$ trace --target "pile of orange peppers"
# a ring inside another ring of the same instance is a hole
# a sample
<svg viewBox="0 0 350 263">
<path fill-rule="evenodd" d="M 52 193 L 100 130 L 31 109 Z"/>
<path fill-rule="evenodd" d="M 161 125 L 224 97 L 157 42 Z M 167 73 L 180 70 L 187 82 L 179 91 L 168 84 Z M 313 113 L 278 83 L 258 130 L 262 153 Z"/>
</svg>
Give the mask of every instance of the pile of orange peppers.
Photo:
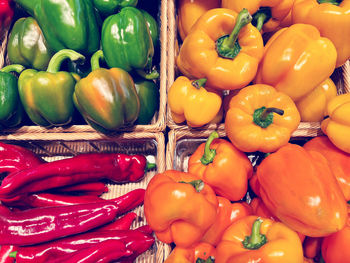
<svg viewBox="0 0 350 263">
<path fill-rule="evenodd" d="M 160 241 L 173 245 L 173 250 L 164 262 L 169 263 L 251 263 L 256 262 L 273 263 L 277 262 L 290 263 L 316 262 L 337 263 L 350 263 L 350 255 L 348 247 L 350 239 L 350 207 L 348 203 L 350 199 L 350 154 L 339 149 L 325 136 L 314 137 L 303 145 L 288 143 L 274 152 L 267 154 L 256 152 L 253 156 L 240 150 L 231 142 L 222 138 L 214 130 L 205 143 L 201 144 L 189 158 L 187 172 L 168 170 L 153 177 L 146 188 L 144 206 L 146 220 Z M 258 162 L 255 157 L 261 158 Z"/>
<path fill-rule="evenodd" d="M 239 150 L 246 152 L 262 151 L 266 153 L 276 151 L 287 143 L 301 121 L 312 122 L 322 122 L 322 130 L 338 148 L 350 153 L 350 95 L 337 95 L 337 89 L 331 78 L 336 68 L 342 66 L 350 57 L 350 0 L 220 0 L 178 0 L 177 17 L 179 36 L 179 51 L 175 62 L 180 75 L 169 88 L 168 100 L 172 118 L 176 123 L 185 123 L 192 127 L 199 127 L 215 122 L 221 122 L 224 115 L 225 129 L 230 140 Z"/>
</svg>

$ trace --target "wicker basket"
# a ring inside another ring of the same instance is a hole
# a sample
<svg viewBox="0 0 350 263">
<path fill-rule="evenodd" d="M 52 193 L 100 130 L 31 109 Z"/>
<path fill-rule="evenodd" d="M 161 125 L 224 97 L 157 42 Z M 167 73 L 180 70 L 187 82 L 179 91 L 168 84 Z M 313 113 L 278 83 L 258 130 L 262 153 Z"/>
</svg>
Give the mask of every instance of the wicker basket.
<svg viewBox="0 0 350 263">
<path fill-rule="evenodd" d="M 19 145 L 32 151 L 47 161 L 57 160 L 71 157 L 82 153 L 99 152 L 117 152 L 131 154 L 141 154 L 145 155 L 148 161 L 157 163 L 157 170 L 153 170 L 148 172 L 143 180 L 135 183 L 119 184 L 108 184 L 109 192 L 102 195 L 103 198 L 110 199 L 120 196 L 134 189 L 141 188 L 145 189 L 150 179 L 158 172 L 163 172 L 165 169 L 165 143 L 163 133 L 125 133 L 119 137 L 111 139 L 102 139 L 90 137 L 86 138 L 82 135 L 79 140 L 57 140 L 53 141 L 41 140 L 7 140 L 1 139 L 2 142 Z M 157 240 L 153 247 L 137 258 L 136 262 L 141 263 L 159 263 L 164 261 L 165 254 L 169 255 L 168 246 Z M 133 210 L 138 216 L 131 228 L 136 228 L 146 224 L 144 213 L 143 206 L 139 206 Z"/>
<path fill-rule="evenodd" d="M 177 17 L 176 0 L 169 0 L 168 3 L 168 31 L 168 45 L 167 68 L 167 89 L 168 91 L 178 75 L 182 74 L 177 70 L 175 59 L 178 53 L 181 44 L 181 40 L 179 41 L 177 30 L 177 23 L 176 25 Z M 348 61 L 343 67 L 336 70 L 332 77 L 337 87 L 339 94 L 346 93 L 350 93 L 350 61 Z M 196 128 L 192 128 L 184 124 L 178 124 L 173 121 L 170 110 L 168 104 L 167 109 L 167 124 L 171 129 L 194 130 L 208 130 L 206 129 L 215 130 L 224 130 L 224 123 L 216 124 L 210 124 L 200 127 Z M 304 130 L 309 128 L 314 129 L 320 127 L 320 123 L 302 122 L 298 128 Z"/>
<path fill-rule="evenodd" d="M 159 108 L 157 112 L 149 125 L 137 125 L 121 129 L 120 132 L 155 132 L 164 131 L 166 127 L 166 74 L 167 34 L 167 4 L 165 0 L 160 1 L 159 17 L 160 21 L 160 41 L 161 45 L 160 52 L 160 78 L 159 82 L 160 90 L 160 95 Z M 59 127 L 47 129 L 47 128 L 34 125 L 32 126 L 23 126 L 16 129 L 10 129 L 3 131 L 6 134 L 19 134 L 52 133 L 90 133 L 94 132 L 97 133 L 90 125 L 73 125 L 66 127 Z M 9 63 L 6 52 L 6 47 L 8 39 L 9 30 L 11 29 L 7 28 L 4 35 L 0 37 L 1 44 L 0 51 L 0 69 Z"/>
</svg>

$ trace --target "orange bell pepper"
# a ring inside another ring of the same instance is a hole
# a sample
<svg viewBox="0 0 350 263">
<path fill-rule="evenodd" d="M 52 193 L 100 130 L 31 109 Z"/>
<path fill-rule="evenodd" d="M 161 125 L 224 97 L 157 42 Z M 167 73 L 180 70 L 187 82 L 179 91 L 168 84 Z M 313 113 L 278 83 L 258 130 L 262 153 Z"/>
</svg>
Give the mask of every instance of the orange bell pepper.
<svg viewBox="0 0 350 263">
<path fill-rule="evenodd" d="M 350 18 L 349 14 L 350 10 L 350 0 L 295 0 L 295 2 L 292 11 L 292 17 L 293 23 L 301 23 L 310 24 L 318 28 L 321 33 L 321 36 L 325 37 L 331 40 L 335 46 L 337 51 L 337 58 L 336 67 L 343 65 L 350 57 Z"/>
<path fill-rule="evenodd" d="M 328 117 L 321 124 L 321 128 L 323 132 L 327 135 L 334 145 L 343 151 L 350 153 L 350 117 L 349 119 L 350 113 L 350 93 L 337 96 L 329 101 L 327 105 L 327 113 Z"/>
<path fill-rule="evenodd" d="M 226 229 L 220 242 L 216 248 L 217 255 L 216 262 L 223 263 L 236 263 L 259 262 L 272 262 L 295 263 L 303 263 L 303 256 L 302 245 L 296 233 L 285 225 L 279 222 L 274 222 L 273 220 L 261 218 L 254 216 L 249 216 L 235 222 Z"/>
<path fill-rule="evenodd" d="M 189 159 L 188 164 L 188 171 L 193 174 L 197 175 L 199 178 L 212 187 L 216 194 L 224 197 L 232 201 L 237 201 L 243 198 L 247 191 L 248 184 L 248 180 L 251 176 L 253 171 L 252 165 L 248 158 L 245 154 L 234 147 L 229 141 L 222 139 L 217 139 L 219 136 L 215 130 L 209 137 L 206 143 L 202 143 L 196 150 Z"/>
<path fill-rule="evenodd" d="M 216 253 L 215 247 L 208 243 L 202 242 L 195 244 L 189 248 L 184 248 L 176 246 L 171 253 L 164 262 L 165 263 L 214 263 L 215 259 Z"/>
<path fill-rule="evenodd" d="M 244 202 L 240 202 L 232 203 L 227 199 L 223 197 L 218 196 L 218 203 L 219 203 L 218 207 L 217 216 L 215 221 L 202 237 L 201 241 L 211 244 L 215 246 L 219 243 L 223 233 L 229 225 L 241 218 L 245 217 L 252 214 L 252 209 L 248 204 Z"/>
<path fill-rule="evenodd" d="M 184 40 L 191 28 L 202 14 L 211 9 L 220 7 L 220 0 L 180 0 L 177 7 L 178 15 L 178 29 L 181 39 Z"/>
<path fill-rule="evenodd" d="M 155 175 L 149 183 L 146 189 L 144 201 L 144 211 L 146 219 L 149 225 L 154 231 L 159 240 L 166 243 L 174 243 L 179 246 L 184 247 L 189 247 L 200 240 L 205 232 L 214 222 L 216 217 L 218 202 L 215 193 L 209 185 L 202 182 L 197 176 L 187 173 L 169 170 L 163 173 Z"/>
<path fill-rule="evenodd" d="M 250 22 L 252 18 L 246 9 L 239 13 L 223 8 L 216 8 L 208 11 L 199 18 L 184 41 L 181 47 L 176 61 L 179 69 L 183 74 L 192 79 L 206 78 L 208 85 L 216 89 L 223 90 L 228 90 L 239 89 L 250 83 L 256 75 L 257 69 L 263 53 L 263 41 L 260 33 Z"/>
<path fill-rule="evenodd" d="M 248 9 L 249 13 L 253 14 L 253 24 L 257 27 L 260 32 L 261 28 L 264 32 L 270 32 L 275 30 L 279 27 L 281 23 L 287 16 L 291 10 L 294 0 L 244 0 L 246 1 L 238 0 L 222 0 L 221 7 L 231 9 L 238 12 L 244 8 Z"/>
<path fill-rule="evenodd" d="M 177 123 L 181 123 L 187 120 L 187 124 L 192 127 L 199 127 L 209 123 L 216 117 L 220 110 L 222 103 L 222 99 L 220 95 L 214 92 L 207 91 L 204 87 L 207 79 L 201 79 L 193 81 L 184 76 L 179 76 L 171 86 L 168 92 L 168 102 L 173 120 Z"/>
<path fill-rule="evenodd" d="M 342 191 L 346 200 L 350 200 L 350 154 L 344 152 L 340 150 L 335 146 L 332 143 L 326 136 L 320 136 L 314 138 L 306 143 L 303 147 L 307 150 L 316 151 L 320 153 L 327 159 L 330 166 L 334 175 L 335 176 Z"/>
<path fill-rule="evenodd" d="M 274 87 L 279 91 L 283 92 L 289 96 L 296 102 L 313 90 L 332 74 L 335 68 L 337 53 L 333 44 L 329 39 L 321 37 L 317 28 L 311 25 L 303 24 L 295 24 L 289 27 L 281 29 L 274 34 L 267 42 L 264 49 L 264 55 L 262 59 L 255 79 L 255 83 L 261 83 L 270 85 Z"/>
<path fill-rule="evenodd" d="M 294 230 L 311 237 L 322 237 L 338 231 L 344 227 L 347 217 L 347 212 L 346 201 L 326 159 L 319 153 L 315 151 L 307 151 L 303 147 L 293 144 L 287 144 L 274 153 L 265 158 L 257 168 L 257 175 L 260 187 L 259 188 L 260 196 L 269 211 L 282 222 Z"/>
<path fill-rule="evenodd" d="M 235 96 L 231 99 L 225 121 L 225 128 L 227 135 L 232 143 L 240 150 L 246 152 L 262 151 L 266 153 L 275 151 L 280 147 L 286 144 L 289 140 L 293 131 L 296 130 L 300 121 L 300 115 L 293 101 L 286 95 L 281 92 L 278 92 L 271 86 L 259 84 L 245 87 Z"/>
</svg>

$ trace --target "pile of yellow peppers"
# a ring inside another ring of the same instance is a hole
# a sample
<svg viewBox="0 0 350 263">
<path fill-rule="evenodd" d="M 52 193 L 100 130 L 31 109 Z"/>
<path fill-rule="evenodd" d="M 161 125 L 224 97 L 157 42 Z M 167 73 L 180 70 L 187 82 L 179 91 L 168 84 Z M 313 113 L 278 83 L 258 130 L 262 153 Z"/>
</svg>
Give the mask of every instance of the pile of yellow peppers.
<svg viewBox="0 0 350 263">
<path fill-rule="evenodd" d="M 220 0 L 179 0 L 177 10 L 180 48 L 176 61 L 176 66 L 181 74 L 170 87 L 168 93 L 168 101 L 173 121 L 177 123 L 186 123 L 192 127 L 200 127 L 215 121 L 221 122 L 220 116 L 224 115 L 225 129 L 228 137 L 235 147 L 244 152 L 262 151 L 267 153 L 275 151 L 287 143 L 301 121 L 314 122 L 322 122 L 322 130 L 337 147 L 350 154 L 350 94 L 337 95 L 337 89 L 330 77 L 336 69 L 344 64 L 350 57 L 350 0 Z M 229 92 L 230 96 L 223 96 Z"/>
</svg>

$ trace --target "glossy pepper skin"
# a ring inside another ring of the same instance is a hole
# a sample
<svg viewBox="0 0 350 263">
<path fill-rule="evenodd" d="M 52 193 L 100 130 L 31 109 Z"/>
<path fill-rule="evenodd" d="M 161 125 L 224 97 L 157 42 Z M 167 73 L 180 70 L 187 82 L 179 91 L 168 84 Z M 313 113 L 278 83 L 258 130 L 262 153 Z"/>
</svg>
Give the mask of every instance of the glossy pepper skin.
<svg viewBox="0 0 350 263">
<path fill-rule="evenodd" d="M 181 123 L 187 120 L 187 124 L 192 127 L 200 127 L 212 121 L 218 113 L 222 104 L 222 99 L 220 95 L 214 92 L 207 91 L 205 88 L 206 79 L 191 80 L 184 76 L 179 76 L 171 86 L 168 92 L 168 102 L 173 120 L 177 123 Z"/>
<path fill-rule="evenodd" d="M 183 41 L 188 34 L 191 28 L 202 14 L 211 9 L 218 8 L 220 7 L 220 0 L 180 0 L 177 7 L 178 21 L 177 19 L 178 30 L 181 38 Z"/>
<path fill-rule="evenodd" d="M 60 1 L 52 0 L 14 0 L 21 6 L 31 15 L 36 19 L 45 37 L 49 46 L 56 52 L 63 49 L 71 49 L 88 56 L 98 50 L 100 38 L 96 15 L 91 1 L 79 0 L 64 0 Z"/>
<path fill-rule="evenodd" d="M 293 131 L 296 130 L 300 122 L 300 115 L 294 103 L 290 97 L 268 85 L 257 84 L 248 86 L 239 91 L 237 95 L 232 98 L 229 104 L 229 109 L 226 115 L 225 122 L 225 129 L 230 140 L 238 149 L 244 152 L 250 152 L 259 151 L 267 153 L 275 151 L 283 145 L 287 144 Z"/>
<path fill-rule="evenodd" d="M 219 137 L 218 132 L 212 132 L 206 143 L 202 143 L 190 157 L 188 163 L 188 172 L 196 175 L 205 183 L 211 186 L 217 195 L 222 196 L 232 201 L 237 201 L 243 198 L 247 191 L 248 179 L 252 176 L 253 170 L 252 164 L 246 155 L 233 146 L 230 142 L 223 139 L 218 139 Z"/>
<path fill-rule="evenodd" d="M 22 194 L 36 192 L 48 189 L 89 181 L 94 181 L 104 179 L 108 179 L 117 182 L 132 182 L 140 180 L 144 176 L 146 165 L 146 158 L 142 155 L 132 155 L 112 153 L 91 153 L 89 154 L 82 154 L 69 158 L 46 163 L 38 166 L 23 170 L 6 177 L 2 182 L 0 189 L 0 199 L 7 199 Z"/>
<path fill-rule="evenodd" d="M 13 257 L 9 257 L 13 254 L 10 254 L 14 252 L 17 250 L 17 247 L 12 245 L 8 245 L 4 246 L 3 244 L 0 249 L 0 263 L 11 263 L 15 262 L 15 258 Z"/>
<path fill-rule="evenodd" d="M 317 28 L 311 25 L 303 24 L 295 24 L 289 27 L 281 29 L 274 34 L 268 41 L 264 48 L 264 54 L 262 59 L 255 79 L 255 83 L 269 84 L 279 91 L 283 92 L 289 96 L 295 101 L 298 101 L 318 86 L 332 74 L 335 68 L 337 53 L 333 43 L 328 39 L 321 36 Z"/>
<path fill-rule="evenodd" d="M 312 139 L 305 144 L 304 144 L 303 148 L 309 151 L 316 151 L 322 154 L 328 161 L 333 173 L 337 180 L 346 200 L 350 200 L 350 154 L 340 150 L 325 136 L 319 136 Z"/>
<path fill-rule="evenodd" d="M 4 214 L 0 214 L 1 227 L 0 231 L 1 235 L 0 242 L 1 245 L 31 245 L 49 241 L 62 237 L 84 232 L 112 221 L 119 214 L 119 209 L 117 205 L 109 201 L 56 207 L 39 208 Z"/>
<path fill-rule="evenodd" d="M 164 262 L 165 263 L 198 263 L 196 262 L 203 263 L 214 263 L 214 259 L 216 254 L 215 247 L 212 245 L 208 243 L 202 242 L 200 242 L 195 244 L 189 248 L 185 248 L 176 246 L 169 255 Z M 213 260 L 209 259 L 212 258 Z"/>
<path fill-rule="evenodd" d="M 119 13 L 109 16 L 104 22 L 102 27 L 101 42 L 102 49 L 108 66 L 112 68 L 120 68 L 128 72 L 134 69 L 144 70 L 147 67 L 152 65 L 152 58 L 154 54 L 154 48 L 148 25 L 141 11 L 133 7 L 124 7 Z"/>
<path fill-rule="evenodd" d="M 24 67 L 18 64 L 13 64 L 0 69 L 0 127 L 4 128 L 8 128 L 18 126 L 21 122 L 24 115 L 24 111 L 20 99 L 17 85 L 18 83 L 17 77 L 11 74 L 11 72 L 21 73 L 24 69 Z"/>
<path fill-rule="evenodd" d="M 228 227 L 217 247 L 217 253 L 216 262 L 228 263 L 267 262 L 303 263 L 303 256 L 302 245 L 296 233 L 285 225 L 279 222 L 275 222 L 269 219 L 261 218 L 254 216 L 249 216 L 235 222 Z"/>
<path fill-rule="evenodd" d="M 344 94 L 337 96 L 328 102 L 327 106 L 327 116 L 329 117 L 322 121 L 321 126 L 322 131 L 326 134 L 333 144 L 341 150 L 350 153 L 350 139 L 349 135 L 350 131 L 350 122 L 349 118 L 350 110 L 350 94 Z"/>
<path fill-rule="evenodd" d="M 146 220 L 155 233 L 158 239 L 165 243 L 169 243 L 173 242 L 177 245 L 183 247 L 189 247 L 200 240 L 202 236 L 215 220 L 218 203 L 214 192 L 209 185 L 203 183 L 197 176 L 187 173 L 169 170 L 163 173 L 155 175 L 151 180 L 147 187 L 144 202 L 144 208 Z"/>
<path fill-rule="evenodd" d="M 22 72 L 18 81 L 18 87 L 20 98 L 25 110 L 29 117 L 35 124 L 46 127 L 59 126 L 66 125 L 72 121 L 74 110 L 75 110 L 72 97 L 76 80 L 71 73 L 63 71 L 58 71 L 63 60 L 67 59 L 74 60 L 79 60 L 84 59 L 84 56 L 72 50 L 61 50 L 54 55 L 51 60 L 46 71 L 37 71 L 33 69 L 28 69 Z"/>
<path fill-rule="evenodd" d="M 118 10 L 124 7 L 131 6 L 135 7 L 137 5 L 138 1 L 139 0 L 94 0 L 92 1 L 94 6 L 99 12 L 101 14 L 106 17 L 107 16 L 117 13 Z"/>
<path fill-rule="evenodd" d="M 297 107 L 301 117 L 301 121 L 310 122 L 319 122 L 323 120 L 326 115 L 326 110 L 328 102 L 336 96 L 337 96 L 337 89 L 333 81 L 329 78 L 324 81 L 312 91 L 296 102 Z"/>
<path fill-rule="evenodd" d="M 294 230 L 311 237 L 320 237 L 328 235 L 338 231 L 344 227 L 347 217 L 347 210 L 345 198 L 328 164 L 328 161 L 319 153 L 315 151 L 308 151 L 300 146 L 293 144 L 287 144 L 274 153 L 265 158 L 257 168 L 257 175 L 260 186 L 260 195 L 262 200 L 270 212 L 282 222 Z"/>
<path fill-rule="evenodd" d="M 245 7 L 253 17 L 253 21 L 256 26 L 259 30 L 263 29 L 263 32 L 270 32 L 276 30 L 287 16 L 291 10 L 294 0 L 262 0 L 264 1 L 254 0 L 243 1 L 237 0 L 222 0 L 221 7 L 230 9 L 239 12 Z"/>
<path fill-rule="evenodd" d="M 53 192 L 64 193 L 73 193 L 71 192 L 82 193 L 88 195 L 94 195 L 98 196 L 109 191 L 108 187 L 105 183 L 101 182 L 89 182 L 87 183 L 83 183 L 72 185 L 57 188 L 53 189 Z"/>
<path fill-rule="evenodd" d="M 12 0 L 1 0 L 0 3 L 0 35 L 3 36 L 3 30 L 9 26 L 13 17 L 14 13 L 14 4 Z"/>
<path fill-rule="evenodd" d="M 206 78 L 208 86 L 221 90 L 230 90 L 242 88 L 251 82 L 256 74 L 258 66 L 263 54 L 263 41 L 260 32 L 250 23 L 252 18 L 248 12 L 244 10 L 238 14 L 231 10 L 223 8 L 216 8 L 208 11 L 200 17 L 187 36 L 182 45 L 178 56 L 176 62 L 179 69 L 183 74 L 189 78 L 194 79 Z"/>
<path fill-rule="evenodd" d="M 345 43 L 349 43 L 350 39 L 350 19 L 349 15 L 350 7 L 350 0 L 322 0 L 324 1 L 316 0 L 296 0 L 292 10 L 292 19 L 293 23 L 303 23 L 312 25 L 318 28 L 322 36 L 331 40 L 335 46 L 337 51 L 337 58 L 336 67 L 343 65 L 350 57 L 350 47 Z"/>
<path fill-rule="evenodd" d="M 33 68 L 39 70 L 46 70 L 48 65 L 51 58 L 54 54 L 54 51 L 49 47 L 43 34 L 36 20 L 30 16 L 26 18 L 21 18 L 16 21 L 11 31 L 7 47 L 8 58 L 12 64 L 20 64 L 24 66 L 29 68 Z"/>
<path fill-rule="evenodd" d="M 92 71 L 87 77 L 82 79 L 75 85 L 73 97 L 74 103 L 88 124 L 89 124 L 95 129 L 103 133 L 108 133 L 118 130 L 123 127 L 132 125 L 138 117 L 140 109 L 140 104 L 139 100 L 132 77 L 125 70 L 118 68 L 105 69 L 99 67 L 99 59 L 103 58 L 103 51 L 98 51 L 93 56 L 91 60 L 92 67 Z"/>
</svg>

